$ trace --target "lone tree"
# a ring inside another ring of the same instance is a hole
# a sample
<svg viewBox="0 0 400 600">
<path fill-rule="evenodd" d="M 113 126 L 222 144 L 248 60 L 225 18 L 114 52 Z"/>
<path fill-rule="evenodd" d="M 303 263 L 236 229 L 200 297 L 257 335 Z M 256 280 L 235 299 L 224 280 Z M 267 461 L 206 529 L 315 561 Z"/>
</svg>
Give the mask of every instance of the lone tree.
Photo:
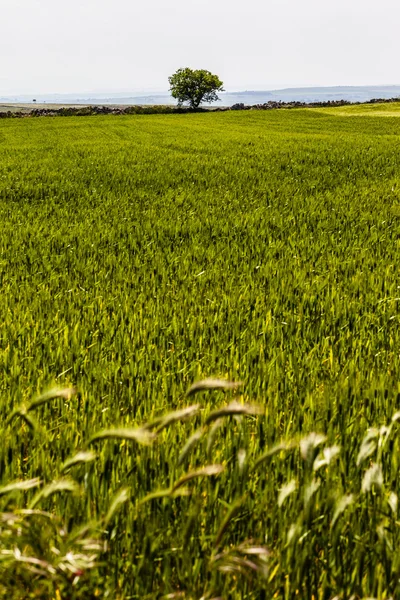
<svg viewBox="0 0 400 600">
<path fill-rule="evenodd" d="M 210 103 L 218 100 L 217 92 L 223 92 L 223 83 L 218 76 L 206 70 L 193 70 L 189 68 L 180 68 L 169 78 L 171 96 L 178 100 L 178 105 L 180 106 L 185 103 L 189 103 L 190 108 L 197 109 L 202 102 Z"/>
</svg>

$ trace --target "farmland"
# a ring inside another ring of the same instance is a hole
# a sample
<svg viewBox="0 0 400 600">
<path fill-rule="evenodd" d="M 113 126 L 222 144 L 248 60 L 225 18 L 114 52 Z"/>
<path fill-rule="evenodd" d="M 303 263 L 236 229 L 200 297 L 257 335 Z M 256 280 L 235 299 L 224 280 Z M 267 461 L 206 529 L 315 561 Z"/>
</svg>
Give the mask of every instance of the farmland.
<svg viewBox="0 0 400 600">
<path fill-rule="evenodd" d="M 176 115 L 8 119 L 0 122 L 0 408 L 2 441 L 0 455 L 0 598 L 149 598 L 223 599 L 370 597 L 400 597 L 398 496 L 400 381 L 400 104 L 319 109 Z M 210 376 L 243 383 L 239 390 L 206 390 L 187 396 L 190 385 Z"/>
</svg>

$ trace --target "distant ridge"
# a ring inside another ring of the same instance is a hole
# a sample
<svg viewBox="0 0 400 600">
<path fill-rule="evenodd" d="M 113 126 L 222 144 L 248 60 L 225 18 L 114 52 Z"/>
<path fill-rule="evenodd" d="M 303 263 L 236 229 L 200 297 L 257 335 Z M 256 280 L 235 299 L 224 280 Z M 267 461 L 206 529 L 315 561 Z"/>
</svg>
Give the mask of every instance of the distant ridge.
<svg viewBox="0 0 400 600">
<path fill-rule="evenodd" d="M 242 103 L 250 105 L 272 101 L 295 102 L 303 102 L 308 103 L 343 100 L 351 102 L 365 102 L 375 99 L 387 99 L 400 97 L 400 85 L 389 85 L 377 86 L 346 86 L 287 88 L 276 90 L 254 91 L 250 90 L 240 91 L 231 91 L 220 94 L 220 102 L 213 106 L 231 106 L 237 103 Z M 69 94 L 46 94 L 0 97 L 0 103 L 31 103 L 34 98 L 38 104 L 50 103 L 55 104 L 81 104 L 108 105 L 112 104 L 125 105 L 174 105 L 173 100 L 168 92 L 136 92 L 131 95 L 127 93 Z"/>
<path fill-rule="evenodd" d="M 265 98 L 265 101 L 273 100 L 276 101 L 291 102 L 296 101 L 310 103 L 317 102 L 345 100 L 351 102 L 365 102 L 375 99 L 388 99 L 400 96 L 400 85 L 389 85 L 385 86 L 343 86 L 321 87 L 287 88 L 278 90 L 260 91 L 230 92 L 225 95 L 234 98 L 246 104 L 252 104 L 257 99 Z"/>
</svg>

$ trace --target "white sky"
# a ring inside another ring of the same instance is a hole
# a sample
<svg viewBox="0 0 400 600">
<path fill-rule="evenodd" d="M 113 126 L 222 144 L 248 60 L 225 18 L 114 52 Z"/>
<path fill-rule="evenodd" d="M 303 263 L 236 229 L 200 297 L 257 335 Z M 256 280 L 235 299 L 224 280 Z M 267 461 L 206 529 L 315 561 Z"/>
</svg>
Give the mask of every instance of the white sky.
<svg viewBox="0 0 400 600">
<path fill-rule="evenodd" d="M 168 76 L 180 67 L 205 68 L 221 76 L 227 90 L 277 88 L 286 86 L 400 84 L 400 57 L 399 40 L 400 0 L 210 0 L 72 0 L 0 0 L 0 95 L 115 91 L 168 90 Z"/>
</svg>

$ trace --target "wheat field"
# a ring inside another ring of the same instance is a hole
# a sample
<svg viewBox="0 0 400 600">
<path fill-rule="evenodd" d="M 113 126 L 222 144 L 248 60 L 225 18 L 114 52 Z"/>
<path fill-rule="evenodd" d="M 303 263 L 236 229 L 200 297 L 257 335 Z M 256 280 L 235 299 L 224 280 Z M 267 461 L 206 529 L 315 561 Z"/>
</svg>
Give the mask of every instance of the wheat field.
<svg viewBox="0 0 400 600">
<path fill-rule="evenodd" d="M 396 598 L 400 596 L 399 520 L 400 300 L 400 125 L 396 104 L 386 106 L 237 112 L 174 115 L 4 119 L 0 123 L 0 430 L 0 598 L 87 599 L 277 599 Z"/>
</svg>

